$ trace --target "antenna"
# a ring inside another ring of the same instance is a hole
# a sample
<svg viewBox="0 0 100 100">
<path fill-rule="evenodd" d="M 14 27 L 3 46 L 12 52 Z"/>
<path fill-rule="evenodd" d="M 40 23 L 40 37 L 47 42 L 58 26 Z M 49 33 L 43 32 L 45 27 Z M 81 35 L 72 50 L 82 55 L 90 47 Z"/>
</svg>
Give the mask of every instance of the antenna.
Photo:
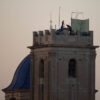
<svg viewBox="0 0 100 100">
<path fill-rule="evenodd" d="M 50 31 L 52 28 L 52 13 L 50 13 Z"/>
<path fill-rule="evenodd" d="M 56 29 L 56 24 L 55 26 L 55 31 Z"/>
<path fill-rule="evenodd" d="M 60 13 L 61 7 L 59 7 L 59 25 L 58 25 L 60 29 Z"/>
</svg>

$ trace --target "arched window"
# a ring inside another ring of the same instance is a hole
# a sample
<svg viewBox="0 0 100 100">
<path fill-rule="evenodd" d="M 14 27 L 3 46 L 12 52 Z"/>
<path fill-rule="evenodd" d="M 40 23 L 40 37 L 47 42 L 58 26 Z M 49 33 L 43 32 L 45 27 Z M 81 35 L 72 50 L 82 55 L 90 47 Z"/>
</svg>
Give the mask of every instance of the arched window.
<svg viewBox="0 0 100 100">
<path fill-rule="evenodd" d="M 16 100 L 16 98 L 10 98 L 10 100 Z"/>
<path fill-rule="evenodd" d="M 39 72 L 39 76 L 40 78 L 44 78 L 44 61 L 42 60 L 40 61 Z"/>
<path fill-rule="evenodd" d="M 39 78 L 40 84 L 39 89 L 40 93 L 39 100 L 44 100 L 44 61 L 42 60 L 40 61 L 39 70 Z"/>
<path fill-rule="evenodd" d="M 71 79 L 71 77 L 74 78 L 76 77 L 76 60 L 74 59 L 70 59 L 69 63 L 68 74 L 68 75 Z"/>
</svg>

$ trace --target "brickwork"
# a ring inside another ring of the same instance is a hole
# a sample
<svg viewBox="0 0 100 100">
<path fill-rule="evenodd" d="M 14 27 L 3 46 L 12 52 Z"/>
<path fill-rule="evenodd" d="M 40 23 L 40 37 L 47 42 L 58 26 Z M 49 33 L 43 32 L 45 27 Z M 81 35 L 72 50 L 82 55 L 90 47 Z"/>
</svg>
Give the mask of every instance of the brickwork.
<svg viewBox="0 0 100 100">
<path fill-rule="evenodd" d="M 13 98 L 16 100 L 30 100 L 30 91 L 28 90 L 17 90 L 13 91 L 6 91 L 5 96 L 5 100 L 11 100 Z"/>
<path fill-rule="evenodd" d="M 33 32 L 33 44 L 36 45 L 50 44 L 54 44 L 69 45 L 82 45 L 80 46 L 85 45 L 92 45 L 93 43 L 93 31 L 89 31 L 86 36 L 84 36 L 79 32 L 72 34 L 74 35 L 70 34 L 71 33 L 67 30 L 64 30 L 58 34 L 57 31 L 58 30 L 53 29 L 50 31 L 48 30 L 36 32 Z"/>
</svg>

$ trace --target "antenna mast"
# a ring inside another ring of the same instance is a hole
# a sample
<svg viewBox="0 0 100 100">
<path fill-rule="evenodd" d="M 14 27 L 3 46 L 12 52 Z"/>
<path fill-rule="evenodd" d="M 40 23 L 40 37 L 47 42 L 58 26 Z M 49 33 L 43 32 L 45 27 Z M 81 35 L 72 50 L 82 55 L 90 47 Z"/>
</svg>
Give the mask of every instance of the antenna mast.
<svg viewBox="0 0 100 100">
<path fill-rule="evenodd" d="M 60 13 L 61 7 L 59 7 L 59 29 L 60 27 Z"/>
<path fill-rule="evenodd" d="M 50 13 L 50 31 L 52 28 L 52 13 Z"/>
</svg>

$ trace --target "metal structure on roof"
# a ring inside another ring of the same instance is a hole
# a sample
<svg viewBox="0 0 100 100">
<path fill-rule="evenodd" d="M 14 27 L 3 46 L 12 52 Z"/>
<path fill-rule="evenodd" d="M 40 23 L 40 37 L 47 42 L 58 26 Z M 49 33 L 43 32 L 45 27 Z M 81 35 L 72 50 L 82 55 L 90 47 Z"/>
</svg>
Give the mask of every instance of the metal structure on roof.
<svg viewBox="0 0 100 100">
<path fill-rule="evenodd" d="M 82 20 L 80 19 L 71 19 L 71 26 L 73 31 L 75 32 L 79 31 L 80 32 L 89 32 L 89 19 Z"/>
<path fill-rule="evenodd" d="M 75 32 L 88 33 L 89 31 L 89 19 L 84 19 L 84 17 L 83 12 L 72 12 L 71 17 L 71 25 L 73 32 Z M 82 18 L 79 18 L 80 17 Z"/>
</svg>

